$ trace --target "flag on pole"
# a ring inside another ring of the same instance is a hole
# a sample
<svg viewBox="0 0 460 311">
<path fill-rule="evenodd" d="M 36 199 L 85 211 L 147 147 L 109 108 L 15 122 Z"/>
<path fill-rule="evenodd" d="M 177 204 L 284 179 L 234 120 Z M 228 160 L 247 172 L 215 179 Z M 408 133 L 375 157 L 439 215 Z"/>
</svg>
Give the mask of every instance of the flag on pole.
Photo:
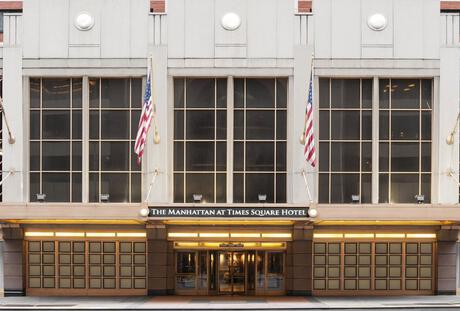
<svg viewBox="0 0 460 311">
<path fill-rule="evenodd" d="M 151 59 L 148 59 L 147 78 L 146 86 L 145 91 L 143 102 L 142 112 L 140 117 L 136 139 L 134 149 L 135 152 L 138 156 L 137 161 L 140 165 L 147 137 L 147 133 L 150 127 L 154 112 L 153 105 L 152 93 L 151 88 L 152 84 L 151 78 L 152 74 Z"/>
<path fill-rule="evenodd" d="M 311 73 L 310 79 L 307 104 L 306 106 L 305 127 L 304 138 L 305 136 L 304 153 L 305 157 L 308 163 L 310 163 L 312 167 L 316 167 L 316 154 L 314 138 L 313 114 L 313 103 L 312 90 L 313 86 L 312 84 L 313 80 L 313 76 Z"/>
</svg>

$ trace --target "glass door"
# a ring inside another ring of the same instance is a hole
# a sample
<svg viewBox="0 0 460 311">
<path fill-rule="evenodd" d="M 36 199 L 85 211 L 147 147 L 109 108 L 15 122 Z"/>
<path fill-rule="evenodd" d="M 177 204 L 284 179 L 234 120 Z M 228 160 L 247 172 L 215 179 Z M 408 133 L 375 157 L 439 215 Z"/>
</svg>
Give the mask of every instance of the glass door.
<svg viewBox="0 0 460 311">
<path fill-rule="evenodd" d="M 244 252 L 219 252 L 219 264 L 218 268 L 219 274 L 219 293 L 224 294 L 245 294 L 246 288 L 246 257 Z"/>
</svg>

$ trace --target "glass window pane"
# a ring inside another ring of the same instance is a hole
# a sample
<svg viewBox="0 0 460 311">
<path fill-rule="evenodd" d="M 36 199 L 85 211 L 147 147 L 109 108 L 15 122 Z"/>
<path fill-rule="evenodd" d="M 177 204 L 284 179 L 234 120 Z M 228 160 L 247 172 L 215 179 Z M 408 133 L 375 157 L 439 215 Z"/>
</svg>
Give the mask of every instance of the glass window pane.
<svg viewBox="0 0 460 311">
<path fill-rule="evenodd" d="M 101 108 L 130 108 L 130 100 L 129 96 L 130 92 L 129 83 L 130 79 L 107 79 L 103 78 L 105 79 L 101 79 Z"/>
<path fill-rule="evenodd" d="M 99 89 L 100 83 L 100 79 L 89 79 L 89 90 L 90 104 L 90 108 L 95 108 L 99 107 L 99 103 L 100 97 L 99 99 L 100 94 Z"/>
<path fill-rule="evenodd" d="M 244 111 L 241 111 L 235 110 L 234 115 L 234 139 L 244 139 Z"/>
<path fill-rule="evenodd" d="M 101 144 L 101 170 L 106 171 L 129 171 L 129 156 L 130 152 L 129 147 L 129 142 L 107 142 L 103 141 Z"/>
<path fill-rule="evenodd" d="M 242 142 L 235 142 L 234 145 L 234 161 L 233 170 L 236 171 L 243 171 L 244 169 L 244 143 Z"/>
<path fill-rule="evenodd" d="M 391 174 L 391 203 L 416 203 L 414 196 L 419 194 L 418 186 L 419 182 L 418 175 L 414 174 Z"/>
<path fill-rule="evenodd" d="M 30 173 L 30 198 L 29 198 L 31 202 L 35 202 L 37 201 L 36 194 L 37 194 L 41 193 L 40 186 L 40 173 Z"/>
<path fill-rule="evenodd" d="M 331 150 L 331 157 L 332 171 L 355 171 L 355 172 L 360 170 L 360 152 L 359 143 L 332 143 Z"/>
<path fill-rule="evenodd" d="M 174 81 L 174 108 L 183 108 L 184 106 L 184 79 L 182 78 L 175 78 Z"/>
<path fill-rule="evenodd" d="M 286 174 L 282 173 L 284 174 L 277 173 L 276 176 L 276 203 L 285 203 L 287 202 L 286 197 Z"/>
<path fill-rule="evenodd" d="M 186 142 L 186 171 L 214 171 L 214 142 Z"/>
<path fill-rule="evenodd" d="M 131 113 L 131 139 L 135 140 L 137 135 L 139 123 L 141 112 L 141 110 L 132 110 Z M 153 126 L 152 124 L 151 126 Z"/>
<path fill-rule="evenodd" d="M 284 110 L 278 110 L 276 113 L 276 139 L 283 140 L 287 139 L 286 138 L 287 126 L 287 122 L 286 111 Z"/>
<path fill-rule="evenodd" d="M 109 194 L 109 202 L 129 202 L 129 197 L 128 193 L 129 189 L 129 179 L 128 181 L 129 173 L 101 173 L 101 194 Z"/>
<path fill-rule="evenodd" d="M 200 78 L 196 79 L 186 78 L 186 108 L 215 108 L 215 90 L 214 86 L 215 84 L 214 79 L 206 79 Z"/>
<path fill-rule="evenodd" d="M 182 110 L 178 110 L 174 111 L 174 139 L 184 139 L 184 111 Z"/>
<path fill-rule="evenodd" d="M 361 203 L 371 203 L 372 201 L 372 175 L 370 174 L 362 174 L 361 179 Z"/>
<path fill-rule="evenodd" d="M 233 177 L 233 201 L 236 203 L 244 203 L 244 174 L 234 174 Z"/>
<path fill-rule="evenodd" d="M 246 111 L 246 139 L 268 139 L 273 140 L 274 138 L 275 122 L 274 117 L 275 115 L 274 111 Z"/>
<path fill-rule="evenodd" d="M 217 111 L 216 114 L 216 139 L 227 139 L 227 116 L 226 111 Z"/>
<path fill-rule="evenodd" d="M 330 127 L 329 120 L 329 116 L 330 112 L 321 110 L 320 112 L 319 110 L 319 139 L 322 140 L 329 140 L 329 135 L 330 134 L 329 127 Z"/>
<path fill-rule="evenodd" d="M 426 140 L 431 140 L 431 111 L 422 111 L 421 114 L 422 119 L 421 136 L 422 136 L 421 139 Z"/>
<path fill-rule="evenodd" d="M 216 174 L 216 202 L 219 203 L 225 203 L 226 201 L 226 174 Z"/>
<path fill-rule="evenodd" d="M 99 125 L 99 113 L 98 111 L 90 110 L 89 113 L 89 138 L 92 139 L 99 139 L 99 130 L 100 132 Z"/>
<path fill-rule="evenodd" d="M 419 80 L 409 79 L 392 79 L 391 84 L 391 106 L 394 110 L 396 108 L 409 109 L 418 109 L 420 106 L 420 85 Z"/>
<path fill-rule="evenodd" d="M 360 79 L 331 79 L 331 108 L 360 108 Z"/>
<path fill-rule="evenodd" d="M 32 110 L 30 113 L 30 139 L 40 139 L 40 132 L 41 128 L 40 121 L 40 111 Z"/>
<path fill-rule="evenodd" d="M 382 172 L 388 172 L 389 170 L 389 144 L 387 143 L 380 143 L 379 146 L 379 171 Z"/>
<path fill-rule="evenodd" d="M 431 170 L 431 143 L 422 143 L 421 146 L 421 171 L 424 172 L 430 172 Z"/>
<path fill-rule="evenodd" d="M 72 112 L 72 139 L 81 139 L 82 137 L 82 112 L 79 110 Z"/>
<path fill-rule="evenodd" d="M 388 140 L 389 138 L 389 111 L 381 110 L 379 114 L 379 139 L 382 140 Z"/>
<path fill-rule="evenodd" d="M 66 142 L 43 142 L 42 145 L 43 150 L 42 151 L 43 171 L 70 171 L 70 143 Z"/>
<path fill-rule="evenodd" d="M 355 140 L 360 139 L 360 116 L 359 111 L 331 111 L 331 139 L 336 139 L 341 140 L 346 139 Z"/>
<path fill-rule="evenodd" d="M 274 171 L 274 143 L 256 142 L 247 142 L 246 145 L 246 170 L 251 171 Z"/>
<path fill-rule="evenodd" d="M 422 193 L 425 197 L 425 203 L 430 203 L 431 201 L 431 174 L 422 174 L 421 185 L 421 195 Z"/>
<path fill-rule="evenodd" d="M 372 143 L 362 143 L 362 165 L 361 167 L 362 171 L 369 172 L 372 170 Z"/>
<path fill-rule="evenodd" d="M 276 106 L 279 108 L 286 108 L 287 106 L 287 79 L 283 78 L 277 78 L 277 102 Z"/>
<path fill-rule="evenodd" d="M 42 108 L 70 108 L 70 79 L 60 78 L 47 78 L 42 80 Z"/>
<path fill-rule="evenodd" d="M 389 201 L 389 175 L 387 174 L 379 174 L 379 203 L 388 203 Z"/>
<path fill-rule="evenodd" d="M 207 111 L 200 110 L 198 111 L 188 110 L 186 114 L 186 139 L 209 139 L 213 140 L 215 136 L 215 113 L 213 110 Z"/>
<path fill-rule="evenodd" d="M 192 173 L 186 173 L 186 193 L 185 200 L 188 204 L 194 202 L 193 198 L 193 194 L 202 194 L 202 202 L 214 202 L 214 174 Z"/>
<path fill-rule="evenodd" d="M 43 110 L 42 113 L 43 126 L 42 139 L 70 139 L 70 112 L 61 110 Z"/>
<path fill-rule="evenodd" d="M 276 145 L 276 170 L 279 171 L 285 171 L 287 170 L 286 157 L 286 143 L 284 142 L 278 142 Z"/>
<path fill-rule="evenodd" d="M 70 174 L 66 173 L 43 173 L 42 175 L 43 189 L 43 193 L 46 194 L 46 202 L 70 202 Z"/>
<path fill-rule="evenodd" d="M 227 104 L 227 79 L 225 78 L 219 78 L 221 79 L 216 79 L 217 85 L 217 91 L 216 106 L 219 108 L 226 108 Z"/>
<path fill-rule="evenodd" d="M 422 80 L 422 97 L 421 108 L 424 109 L 432 109 L 432 80 L 430 79 L 426 79 Z"/>
<path fill-rule="evenodd" d="M 78 173 L 77 174 L 73 173 L 72 176 L 72 202 L 82 202 L 82 175 Z"/>
<path fill-rule="evenodd" d="M 82 79 L 80 78 L 73 78 L 72 81 L 72 107 L 75 108 L 81 108 L 82 106 Z"/>
<path fill-rule="evenodd" d="M 39 78 L 30 78 L 30 108 L 40 108 L 40 84 L 41 82 Z"/>
<path fill-rule="evenodd" d="M 415 140 L 419 139 L 419 129 L 420 117 L 418 111 L 394 111 L 394 109 L 391 113 L 391 124 L 392 128 L 391 133 L 391 138 L 394 140 Z"/>
<path fill-rule="evenodd" d="M 33 171 L 39 171 L 40 169 L 40 143 L 38 142 L 31 142 L 30 145 L 30 170 Z"/>
<path fill-rule="evenodd" d="M 389 79 L 380 79 L 379 82 L 379 107 L 380 109 L 389 108 L 389 99 L 390 91 L 389 93 L 390 88 L 390 84 Z"/>
<path fill-rule="evenodd" d="M 95 142 L 90 142 L 89 145 L 89 170 L 92 171 L 98 171 L 99 169 L 99 143 Z"/>
<path fill-rule="evenodd" d="M 322 108 L 330 108 L 330 100 L 329 102 L 330 96 L 330 79 L 326 78 L 320 78 L 319 81 L 319 107 Z"/>
<path fill-rule="evenodd" d="M 109 111 L 101 111 L 101 139 L 129 139 L 129 133 L 130 129 L 129 122 L 129 111 L 117 111 L 111 110 L 113 111 L 107 110 Z"/>
<path fill-rule="evenodd" d="M 234 79 L 234 104 L 235 108 L 243 108 L 244 106 L 244 98 L 245 94 L 244 89 L 245 88 L 244 84 L 245 80 L 244 79 L 240 79 L 236 78 L 238 79 Z"/>
<path fill-rule="evenodd" d="M 359 186 L 359 174 L 331 174 L 331 203 L 351 203 L 352 199 L 352 195 L 359 195 L 360 191 Z"/>
<path fill-rule="evenodd" d="M 419 143 L 391 143 L 391 170 L 395 172 L 414 172 L 418 171 L 419 167 Z"/>
<path fill-rule="evenodd" d="M 132 175 L 131 173 L 131 202 L 139 202 L 141 201 L 142 185 L 142 175 L 137 173 L 133 173 Z"/>
<path fill-rule="evenodd" d="M 141 109 L 143 104 L 143 93 L 144 95 L 142 84 L 142 79 L 140 78 L 131 78 L 131 107 L 133 108 L 137 108 Z"/>
<path fill-rule="evenodd" d="M 225 171 L 226 169 L 227 154 L 226 149 L 226 142 L 217 142 L 216 145 L 216 171 Z"/>
<path fill-rule="evenodd" d="M 275 106 L 275 79 L 246 79 L 246 108 L 271 108 Z"/>
<path fill-rule="evenodd" d="M 371 79 L 363 79 L 362 82 L 362 108 L 372 108 L 372 98 L 373 84 L 373 80 Z"/>
<path fill-rule="evenodd" d="M 329 174 L 321 174 L 320 172 L 319 177 L 319 203 L 329 203 Z"/>
<path fill-rule="evenodd" d="M 174 171 L 183 171 L 184 169 L 184 143 L 182 142 L 174 142 Z"/>
<path fill-rule="evenodd" d="M 81 171 L 82 169 L 82 142 L 73 142 L 72 145 L 72 170 L 75 171 Z"/>
<path fill-rule="evenodd" d="M 319 171 L 329 171 L 329 143 L 320 142 L 319 145 Z"/>
<path fill-rule="evenodd" d="M 182 174 L 174 174 L 174 202 L 177 203 L 183 203 L 184 201 L 184 175 Z"/>
<path fill-rule="evenodd" d="M 362 113 L 362 139 L 365 140 L 371 140 L 372 138 L 372 111 L 368 110 L 363 110 Z"/>
<path fill-rule="evenodd" d="M 274 202 L 274 178 L 273 174 L 266 173 L 264 174 L 258 174 L 252 173 L 246 175 L 246 197 L 245 199 L 246 203 L 255 203 L 259 202 L 258 195 L 263 194 L 268 195 L 266 200 L 269 204 Z"/>
</svg>

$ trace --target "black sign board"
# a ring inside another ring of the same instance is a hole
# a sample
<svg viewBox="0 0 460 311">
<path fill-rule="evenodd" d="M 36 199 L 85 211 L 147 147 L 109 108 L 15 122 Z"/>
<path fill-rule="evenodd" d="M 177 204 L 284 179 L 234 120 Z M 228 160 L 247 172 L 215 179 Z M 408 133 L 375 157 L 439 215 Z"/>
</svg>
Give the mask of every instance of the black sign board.
<svg viewBox="0 0 460 311">
<path fill-rule="evenodd" d="M 205 207 L 196 206 L 192 207 L 149 207 L 149 217 L 158 218 L 308 218 L 308 207 Z"/>
</svg>

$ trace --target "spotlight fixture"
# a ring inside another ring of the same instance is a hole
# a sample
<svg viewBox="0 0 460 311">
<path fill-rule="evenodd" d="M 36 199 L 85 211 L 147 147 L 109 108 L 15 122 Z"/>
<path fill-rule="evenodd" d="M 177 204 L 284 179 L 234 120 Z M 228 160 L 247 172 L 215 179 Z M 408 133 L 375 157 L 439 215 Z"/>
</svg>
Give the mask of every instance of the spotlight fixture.
<svg viewBox="0 0 460 311">
<path fill-rule="evenodd" d="M 109 202 L 110 195 L 108 194 L 100 194 L 100 202 L 106 203 Z"/>
<path fill-rule="evenodd" d="M 265 194 L 258 194 L 258 199 L 259 203 L 265 203 L 267 199 L 267 195 Z"/>
<path fill-rule="evenodd" d="M 315 208 L 309 208 L 307 212 L 309 217 L 313 218 L 317 217 L 318 213 L 318 210 Z"/>
<path fill-rule="evenodd" d="M 422 194 L 418 194 L 414 196 L 418 204 L 423 204 L 424 202 L 425 196 Z"/>
<path fill-rule="evenodd" d="M 193 199 L 194 203 L 201 203 L 203 195 L 201 194 L 193 194 Z"/>
<path fill-rule="evenodd" d="M 36 196 L 37 201 L 41 203 L 43 203 L 44 202 L 46 198 L 46 194 L 42 193 L 37 193 Z"/>
<path fill-rule="evenodd" d="M 357 204 L 360 203 L 360 196 L 355 194 L 351 195 L 351 200 L 353 204 Z"/>
</svg>

